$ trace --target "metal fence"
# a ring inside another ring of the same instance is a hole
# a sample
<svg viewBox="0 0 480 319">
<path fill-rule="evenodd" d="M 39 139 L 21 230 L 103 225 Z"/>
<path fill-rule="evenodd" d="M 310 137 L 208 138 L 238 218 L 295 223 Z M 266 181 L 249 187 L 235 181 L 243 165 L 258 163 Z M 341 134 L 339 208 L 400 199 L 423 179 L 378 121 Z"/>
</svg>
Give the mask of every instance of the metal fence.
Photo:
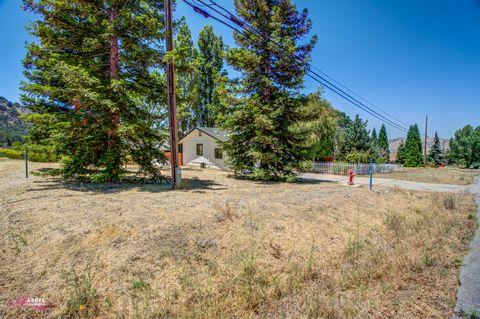
<svg viewBox="0 0 480 319">
<path fill-rule="evenodd" d="M 348 175 L 348 169 L 353 168 L 356 175 L 368 175 L 370 171 L 370 164 L 351 164 L 347 163 L 327 162 L 316 162 L 312 164 L 312 173 L 320 173 L 342 175 Z M 388 173 L 396 171 L 403 171 L 403 165 L 397 164 L 377 164 L 373 163 L 373 173 Z"/>
</svg>

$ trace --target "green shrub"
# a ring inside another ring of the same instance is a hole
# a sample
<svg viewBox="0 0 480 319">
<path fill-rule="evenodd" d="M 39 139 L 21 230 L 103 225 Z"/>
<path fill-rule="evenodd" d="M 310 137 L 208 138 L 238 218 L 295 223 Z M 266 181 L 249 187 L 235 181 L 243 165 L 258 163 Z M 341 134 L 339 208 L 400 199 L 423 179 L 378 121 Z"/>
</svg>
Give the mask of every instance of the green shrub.
<svg viewBox="0 0 480 319">
<path fill-rule="evenodd" d="M 352 163 L 369 163 L 370 161 L 371 156 L 368 152 L 354 151 L 347 154 L 346 159 L 347 162 Z"/>
<path fill-rule="evenodd" d="M 56 162 L 57 160 L 56 156 L 50 153 L 44 151 L 36 150 L 29 150 L 28 157 L 29 161 L 36 162 Z M 0 148 L 0 157 L 4 157 L 12 159 L 23 160 L 25 156 L 24 150 Z"/>
</svg>

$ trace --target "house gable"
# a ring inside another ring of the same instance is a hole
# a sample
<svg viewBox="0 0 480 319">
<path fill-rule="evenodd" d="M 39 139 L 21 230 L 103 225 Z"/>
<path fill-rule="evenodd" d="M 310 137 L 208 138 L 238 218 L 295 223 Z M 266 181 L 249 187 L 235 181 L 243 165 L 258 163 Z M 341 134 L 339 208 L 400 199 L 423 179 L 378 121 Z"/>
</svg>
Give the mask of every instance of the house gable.
<svg viewBox="0 0 480 319">
<path fill-rule="evenodd" d="M 219 149 L 221 149 L 220 140 L 212 135 L 212 133 L 199 128 L 195 128 L 185 135 L 179 142 L 181 145 L 183 160 L 184 165 L 190 164 L 200 157 L 206 158 L 209 162 L 213 163 L 212 167 L 215 166 L 221 169 L 227 169 L 224 163 L 223 155 L 218 157 Z"/>
</svg>

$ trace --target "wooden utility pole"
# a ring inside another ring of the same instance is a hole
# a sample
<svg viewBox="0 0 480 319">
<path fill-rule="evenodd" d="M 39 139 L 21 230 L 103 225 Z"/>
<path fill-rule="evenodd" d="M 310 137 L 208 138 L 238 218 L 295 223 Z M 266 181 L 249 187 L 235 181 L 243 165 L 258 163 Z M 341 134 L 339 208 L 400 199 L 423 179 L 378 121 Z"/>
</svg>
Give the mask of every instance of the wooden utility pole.
<svg viewBox="0 0 480 319">
<path fill-rule="evenodd" d="M 427 164 L 427 146 L 428 128 L 428 114 L 426 115 L 425 130 L 425 134 L 424 151 L 424 166 L 428 165 Z"/>
<path fill-rule="evenodd" d="M 175 104 L 174 66 L 174 64 L 172 60 L 167 61 L 167 85 L 168 97 L 169 115 L 170 137 L 170 160 L 172 183 L 172 188 L 177 188 L 180 184 L 180 174 L 178 166 L 177 154 L 178 148 L 177 141 L 178 137 Z M 172 0 L 164 0 L 165 12 L 166 40 L 166 44 L 167 52 L 173 52 L 173 38 L 172 15 Z"/>
</svg>

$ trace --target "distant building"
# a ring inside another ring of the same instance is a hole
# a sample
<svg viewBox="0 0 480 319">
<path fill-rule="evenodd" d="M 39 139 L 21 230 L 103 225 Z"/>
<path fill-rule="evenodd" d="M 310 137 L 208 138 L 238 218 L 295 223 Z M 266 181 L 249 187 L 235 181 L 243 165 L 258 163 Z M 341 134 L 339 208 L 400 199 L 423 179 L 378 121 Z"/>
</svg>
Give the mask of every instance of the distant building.
<svg viewBox="0 0 480 319">
<path fill-rule="evenodd" d="M 229 169 L 224 163 L 224 153 L 219 143 L 227 140 L 227 134 L 222 130 L 217 128 L 207 127 L 197 127 L 186 134 L 179 142 L 179 153 L 182 153 L 179 157 L 181 166 L 185 165 L 202 166 L 225 170 Z"/>
</svg>

